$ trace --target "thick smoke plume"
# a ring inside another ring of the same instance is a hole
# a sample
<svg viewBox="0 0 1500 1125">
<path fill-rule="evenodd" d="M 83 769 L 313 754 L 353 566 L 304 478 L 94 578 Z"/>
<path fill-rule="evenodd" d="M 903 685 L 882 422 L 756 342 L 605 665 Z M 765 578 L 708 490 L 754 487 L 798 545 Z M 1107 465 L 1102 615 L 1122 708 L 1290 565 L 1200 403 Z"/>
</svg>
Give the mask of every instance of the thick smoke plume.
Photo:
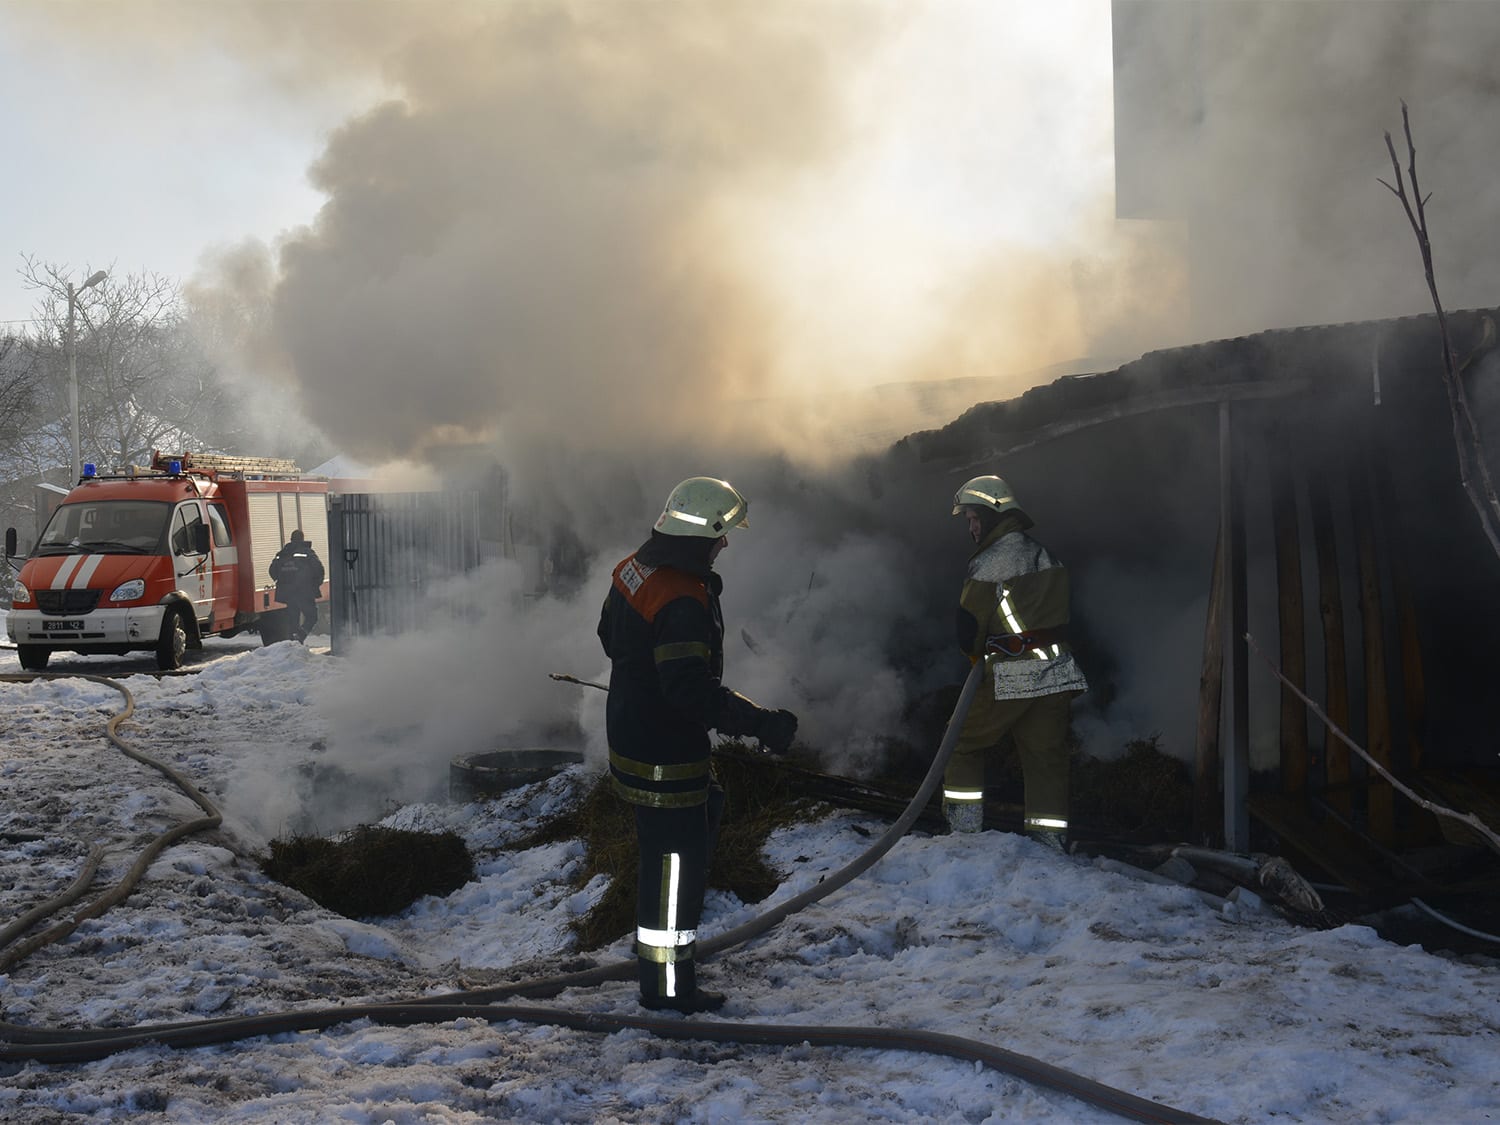
<svg viewBox="0 0 1500 1125">
<path fill-rule="evenodd" d="M 281 247 L 282 280 L 275 296 L 273 329 L 298 377 L 307 408 L 342 446 L 367 455 L 411 454 L 434 440 L 490 437 L 503 416 L 521 428 L 543 427 L 582 447 L 627 446 L 635 434 L 670 436 L 722 419 L 729 399 L 759 390 L 766 367 L 765 325 L 754 295 L 738 274 L 733 235 L 713 205 L 731 186 L 785 174 L 825 146 L 836 123 L 822 60 L 801 35 L 735 7 L 692 15 L 628 6 L 547 7 L 492 8 L 493 17 L 422 43 L 403 63 L 401 101 L 384 104 L 341 129 L 313 168 L 313 180 L 330 198 L 314 225 Z"/>
<path fill-rule="evenodd" d="M 547 434 L 550 444 L 634 453 L 643 441 L 786 449 L 801 459 L 828 461 L 828 439 L 877 441 L 912 427 L 863 393 L 877 385 L 983 376 L 1004 394 L 1023 389 L 1033 372 L 1088 352 L 1099 329 L 1077 295 L 1135 255 L 1108 234 L 1107 35 L 1089 4 L 1054 5 L 1043 19 L 1025 4 L 582 3 L 444 3 L 442 13 L 406 3 L 329 4 L 161 3 L 122 13 L 89 5 L 27 8 L 38 22 L 156 53 L 212 48 L 262 72 L 281 91 L 369 88 L 382 96 L 331 135 L 309 176 L 328 201 L 316 217 L 263 249 L 274 282 L 267 290 L 242 261 L 213 260 L 199 289 L 204 304 L 263 310 L 239 321 L 260 378 L 282 369 L 301 409 L 340 449 L 368 461 L 415 455 L 453 441 Z M 1059 183 L 1048 162 L 1061 158 L 1080 169 Z M 1091 74 L 1088 98 L 1072 95 L 1078 72 Z M 930 425 L 950 410 L 946 400 L 917 421 Z"/>
<path fill-rule="evenodd" d="M 334 82 L 372 90 L 370 105 L 331 135 L 309 172 L 327 202 L 306 225 L 217 257 L 197 296 L 243 349 L 245 378 L 269 380 L 340 450 L 368 461 L 441 456 L 453 443 L 488 443 L 549 534 L 559 525 L 587 547 L 594 570 L 578 591 L 514 613 L 515 573 L 483 571 L 485 613 L 416 643 L 417 661 L 375 652 L 330 709 L 349 718 L 336 754 L 432 762 L 476 742 L 536 732 L 544 656 L 599 675 L 592 625 L 608 565 L 639 542 L 671 484 L 698 472 L 731 478 L 752 495 L 752 526 L 725 555 L 732 683 L 772 706 L 792 706 L 838 764 L 860 766 L 912 695 L 948 678 L 947 618 L 902 586 L 916 573 L 962 574 L 963 538 L 927 538 L 929 510 L 945 515 L 946 495 L 870 496 L 843 463 L 908 431 L 944 423 L 978 399 L 1008 397 L 1058 373 L 1101 368 L 1155 346 L 1271 327 L 1424 311 L 1425 292 L 1399 209 L 1374 180 L 1389 171 L 1381 136 L 1409 100 L 1423 149 L 1441 277 L 1452 304 L 1492 302 L 1498 260 L 1479 235 L 1500 228 L 1488 170 L 1500 145 L 1491 62 L 1500 43 L 1495 5 L 1452 3 L 1118 4 L 1114 43 L 1118 90 L 1146 96 L 1117 104 L 1120 225 L 1110 186 L 1109 36 L 1101 4 L 943 3 L 451 3 L 38 5 L 24 9 L 37 24 L 161 52 L 208 43 L 292 91 Z M 1081 459 L 1068 466 L 1083 489 L 1116 469 Z M 1116 698 L 1120 715 L 1154 711 L 1156 691 Z M 597 736 L 597 701 L 573 699 L 581 723 Z"/>
</svg>

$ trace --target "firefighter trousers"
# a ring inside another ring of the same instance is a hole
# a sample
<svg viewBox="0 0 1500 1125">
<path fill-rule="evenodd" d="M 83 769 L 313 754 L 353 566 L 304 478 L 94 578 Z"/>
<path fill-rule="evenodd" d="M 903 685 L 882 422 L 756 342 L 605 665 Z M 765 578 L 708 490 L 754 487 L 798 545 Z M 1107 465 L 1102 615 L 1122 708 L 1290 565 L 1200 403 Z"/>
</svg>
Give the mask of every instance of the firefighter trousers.
<svg viewBox="0 0 1500 1125">
<path fill-rule="evenodd" d="M 1068 691 L 1032 698 L 996 700 L 983 689 L 974 700 L 944 774 L 944 790 L 983 794 L 987 757 L 1008 733 L 1014 740 L 1023 772 L 1026 821 L 1047 820 L 1067 821 L 1069 790 L 1069 753 L 1067 745 L 1071 701 L 1080 692 Z"/>
<path fill-rule="evenodd" d="M 318 611 L 314 595 L 298 595 L 289 596 L 283 600 L 288 607 L 287 611 L 291 634 L 295 639 L 303 640 L 316 625 L 318 618 Z"/>
<path fill-rule="evenodd" d="M 706 878 L 724 805 L 724 790 L 712 783 L 706 802 L 683 808 L 634 807 L 639 854 L 636 945 L 641 997 L 652 999 L 692 996 L 696 989 L 695 946 L 706 885 Z"/>
</svg>

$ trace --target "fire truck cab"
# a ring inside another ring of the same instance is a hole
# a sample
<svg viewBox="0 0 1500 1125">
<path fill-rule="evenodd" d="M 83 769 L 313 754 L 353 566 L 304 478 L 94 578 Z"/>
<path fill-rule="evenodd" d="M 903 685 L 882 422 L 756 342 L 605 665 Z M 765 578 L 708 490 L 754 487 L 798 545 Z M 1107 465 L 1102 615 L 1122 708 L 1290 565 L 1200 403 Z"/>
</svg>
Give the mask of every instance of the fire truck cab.
<svg viewBox="0 0 1500 1125">
<path fill-rule="evenodd" d="M 180 668 L 186 649 L 201 647 L 202 637 L 256 629 L 267 644 L 287 637 L 285 607 L 275 598 L 269 563 L 294 528 L 300 528 L 316 548 L 327 550 L 327 481 L 303 478 L 290 461 L 184 453 L 170 456 L 156 452 L 149 468 L 99 476 L 91 466 L 52 514 L 16 577 L 5 628 L 25 670 L 44 670 L 53 651 L 117 654 L 153 649 L 161 670 Z M 14 528 L 6 532 L 6 559 L 15 554 Z M 319 602 L 327 600 L 327 582 L 319 592 Z"/>
</svg>

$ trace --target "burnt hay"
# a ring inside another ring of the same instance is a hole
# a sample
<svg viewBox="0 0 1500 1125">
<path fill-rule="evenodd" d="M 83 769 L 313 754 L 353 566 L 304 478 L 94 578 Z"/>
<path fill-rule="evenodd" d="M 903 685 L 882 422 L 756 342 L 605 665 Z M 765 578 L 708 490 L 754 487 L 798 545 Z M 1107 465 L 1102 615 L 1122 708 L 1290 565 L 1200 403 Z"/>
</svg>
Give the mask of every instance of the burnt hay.
<svg viewBox="0 0 1500 1125">
<path fill-rule="evenodd" d="M 333 839 L 303 835 L 272 841 L 261 869 L 267 876 L 296 889 L 323 906 L 353 919 L 380 917 L 397 914 L 425 895 L 445 896 L 476 877 L 473 859 L 461 837 L 452 832 L 430 833 L 362 825 Z"/>
<path fill-rule="evenodd" d="M 775 829 L 806 819 L 816 803 L 797 793 L 774 759 L 733 742 L 720 745 L 713 758 L 714 775 L 726 792 L 726 805 L 708 876 L 708 886 L 731 892 L 747 904 L 761 901 L 779 885 L 782 877 L 766 863 L 761 848 Z M 586 853 L 573 882 L 580 888 L 600 873 L 608 877 L 608 887 L 594 907 L 569 925 L 583 951 L 601 948 L 634 929 L 638 872 L 633 809 L 613 792 L 606 774 L 587 791 L 579 802 L 514 846 L 522 849 L 564 839 L 583 839 Z"/>
</svg>

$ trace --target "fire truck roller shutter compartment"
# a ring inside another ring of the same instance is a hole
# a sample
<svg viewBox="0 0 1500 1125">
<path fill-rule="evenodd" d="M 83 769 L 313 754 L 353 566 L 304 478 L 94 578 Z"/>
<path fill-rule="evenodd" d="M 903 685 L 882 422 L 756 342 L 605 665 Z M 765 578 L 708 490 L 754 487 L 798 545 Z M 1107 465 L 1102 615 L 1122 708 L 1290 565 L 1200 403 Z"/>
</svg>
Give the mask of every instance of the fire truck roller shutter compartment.
<svg viewBox="0 0 1500 1125">
<path fill-rule="evenodd" d="M 253 588 L 258 591 L 273 585 L 269 573 L 270 563 L 283 543 L 280 505 L 277 493 L 249 492 L 246 497 L 249 516 L 253 557 Z M 254 610 L 261 611 L 266 607 L 264 598 L 257 596 Z"/>
</svg>

